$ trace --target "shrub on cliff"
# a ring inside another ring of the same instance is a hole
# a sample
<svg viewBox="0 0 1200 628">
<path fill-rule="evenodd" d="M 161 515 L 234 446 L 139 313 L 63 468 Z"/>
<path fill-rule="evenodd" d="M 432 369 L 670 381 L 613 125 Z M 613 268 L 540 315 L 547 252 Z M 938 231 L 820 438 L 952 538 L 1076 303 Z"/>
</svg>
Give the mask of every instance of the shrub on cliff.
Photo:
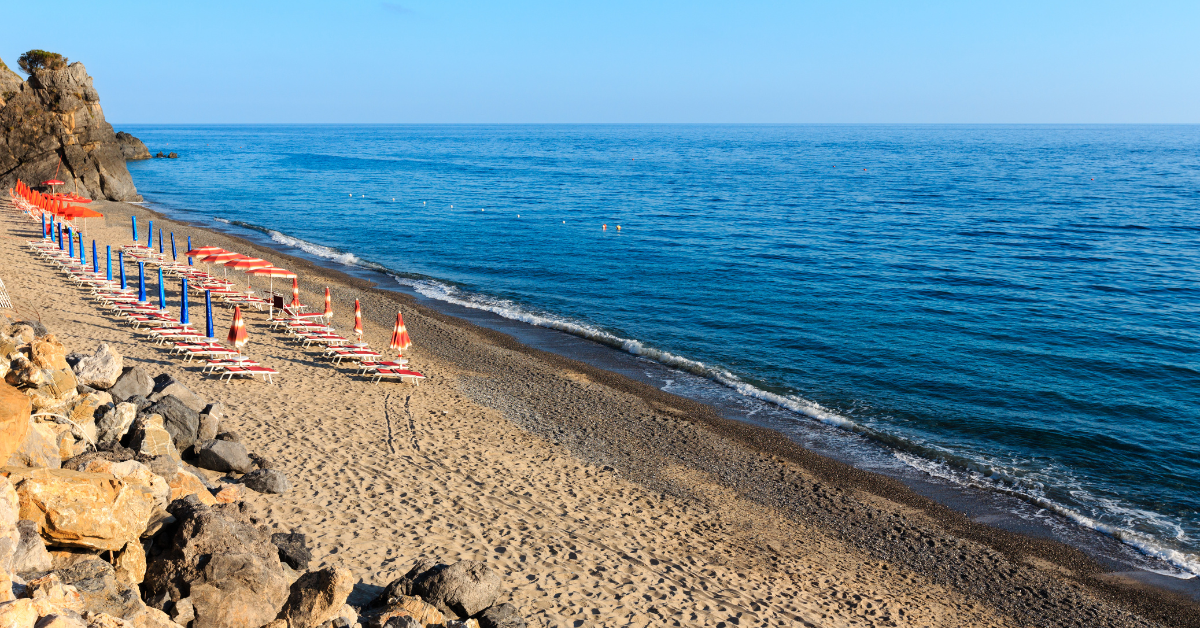
<svg viewBox="0 0 1200 628">
<path fill-rule="evenodd" d="M 34 49 L 26 52 L 19 57 L 18 64 L 26 74 L 31 75 L 38 69 L 60 70 L 66 68 L 68 59 L 59 53 L 50 52 L 38 49 Z"/>
</svg>

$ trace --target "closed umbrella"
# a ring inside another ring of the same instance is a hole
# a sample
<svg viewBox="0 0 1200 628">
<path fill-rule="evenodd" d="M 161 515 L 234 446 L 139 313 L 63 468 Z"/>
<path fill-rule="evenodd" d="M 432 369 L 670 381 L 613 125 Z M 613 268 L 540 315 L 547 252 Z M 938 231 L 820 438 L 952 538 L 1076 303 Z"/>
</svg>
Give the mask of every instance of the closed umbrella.
<svg viewBox="0 0 1200 628">
<path fill-rule="evenodd" d="M 69 226 L 67 230 L 68 246 L 68 253 L 69 257 L 74 258 L 74 239 L 73 232 Z"/>
<path fill-rule="evenodd" d="M 393 335 L 390 342 L 389 347 L 394 350 L 399 354 L 411 346 L 411 341 L 405 327 L 401 312 L 398 311 Z"/>
<path fill-rule="evenodd" d="M 111 245 L 106 245 L 106 280 L 112 282 L 112 268 L 111 249 Z"/>
<path fill-rule="evenodd" d="M 172 247 L 172 259 L 177 261 L 177 250 L 175 240 L 174 232 L 170 232 L 170 239 Z"/>
<path fill-rule="evenodd" d="M 165 253 L 164 246 L 164 241 L 163 232 L 161 228 L 159 230 L 159 244 L 160 254 Z"/>
<path fill-rule="evenodd" d="M 86 270 L 85 247 L 82 233 L 78 234 L 79 246 L 79 258 L 81 267 Z"/>
<path fill-rule="evenodd" d="M 188 236 L 187 240 L 188 242 L 188 249 L 190 250 L 192 247 L 191 240 L 191 236 Z M 188 261 L 188 265 L 193 265 L 193 261 L 189 256 Z"/>
<path fill-rule="evenodd" d="M 181 280 L 181 311 L 179 320 L 181 324 L 188 325 L 190 322 L 188 307 L 188 287 L 187 278 L 183 277 Z"/>
<path fill-rule="evenodd" d="M 330 291 L 328 287 L 325 287 L 325 307 L 323 313 L 323 315 L 326 320 L 327 321 L 331 319 L 333 314 L 332 308 Z"/>
<path fill-rule="evenodd" d="M 167 308 L 166 304 L 165 287 L 162 268 L 159 266 L 158 273 L 158 290 L 160 310 L 164 312 Z"/>
<path fill-rule="evenodd" d="M 46 218 L 44 213 L 40 213 L 42 228 L 42 239 L 46 239 L 48 232 Z"/>
<path fill-rule="evenodd" d="M 153 248 L 153 220 L 148 220 L 148 236 L 146 248 L 151 249 Z"/>
<path fill-rule="evenodd" d="M 93 238 L 92 244 L 93 272 L 99 274 L 98 259 L 98 255 L 96 242 Z"/>
<path fill-rule="evenodd" d="M 355 301 L 355 310 L 354 315 L 355 321 L 353 330 L 360 341 L 363 334 L 363 330 L 360 304 L 358 298 Z"/>
<path fill-rule="evenodd" d="M 288 306 L 293 308 L 297 308 L 301 306 L 299 296 L 298 281 L 294 276 L 293 279 L 292 299 Z"/>
<path fill-rule="evenodd" d="M 239 353 L 248 340 L 248 336 L 242 316 L 240 306 L 235 306 L 234 316 L 227 339 Z"/>
<path fill-rule="evenodd" d="M 125 269 L 123 259 L 123 251 L 118 251 L 118 263 L 120 282 L 120 288 L 123 290 L 127 289 L 127 285 Z"/>
<path fill-rule="evenodd" d="M 145 280 L 145 272 L 144 262 L 138 262 L 139 272 L 139 293 L 138 302 L 143 303 L 147 303 L 147 298 Z"/>
<path fill-rule="evenodd" d="M 209 338 L 214 338 L 215 336 L 213 317 L 211 290 L 205 290 L 206 314 L 206 336 Z"/>
<path fill-rule="evenodd" d="M 135 244 L 137 243 L 138 239 L 137 223 L 136 216 L 131 216 L 132 226 L 132 237 Z"/>
</svg>

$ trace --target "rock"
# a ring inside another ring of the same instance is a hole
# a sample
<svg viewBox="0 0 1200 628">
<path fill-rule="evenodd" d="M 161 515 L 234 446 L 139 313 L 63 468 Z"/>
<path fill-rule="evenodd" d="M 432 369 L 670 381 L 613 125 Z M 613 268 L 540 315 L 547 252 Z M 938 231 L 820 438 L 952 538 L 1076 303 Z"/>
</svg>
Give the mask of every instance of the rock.
<svg viewBox="0 0 1200 628">
<path fill-rule="evenodd" d="M 34 628 L 39 618 L 38 606 L 33 599 L 19 599 L 0 605 L 0 627 L 7 628 Z"/>
<path fill-rule="evenodd" d="M 139 367 L 135 366 L 126 369 L 108 390 L 116 402 L 126 401 L 133 397 L 147 397 L 153 392 L 154 382 L 146 372 Z"/>
<path fill-rule="evenodd" d="M 252 451 L 249 455 L 254 464 L 260 469 L 273 469 L 274 465 L 270 460 L 263 456 L 253 452 Z"/>
<path fill-rule="evenodd" d="M 62 469 L 32 469 L 5 467 L 0 472 L 13 482 L 20 500 L 20 517 L 37 523 L 41 536 L 49 545 L 104 550 L 121 550 L 129 541 L 137 541 L 145 529 L 154 510 L 155 495 L 143 486 L 128 484 L 112 475 L 80 472 Z"/>
<path fill-rule="evenodd" d="M 66 417 L 78 427 L 85 440 L 94 445 L 98 442 L 98 427 L 95 420 L 97 410 L 112 403 L 112 396 L 106 392 L 94 392 L 82 396 L 77 399 Z"/>
<path fill-rule="evenodd" d="M 183 626 L 175 622 L 165 613 L 161 610 L 149 607 L 143 607 L 141 611 L 125 618 L 125 621 L 133 628 L 183 628 Z"/>
<path fill-rule="evenodd" d="M 79 396 L 70 369 L 64 369 L 52 371 L 42 369 L 40 378 L 44 383 L 33 389 L 25 391 L 33 406 L 33 414 L 46 413 L 65 417 L 69 412 L 70 407 Z"/>
<path fill-rule="evenodd" d="M 237 432 L 233 431 L 225 431 L 217 434 L 216 439 L 235 443 L 240 443 L 241 441 L 240 436 Z"/>
<path fill-rule="evenodd" d="M 119 581 L 112 565 L 101 559 L 95 558 L 76 563 L 68 568 L 54 571 L 65 583 L 74 586 L 81 596 L 84 608 L 97 612 L 101 612 L 121 619 L 139 613 L 144 607 L 138 588 Z"/>
<path fill-rule="evenodd" d="M 306 573 L 292 584 L 290 596 L 281 613 L 282 617 L 287 620 L 290 628 L 315 628 L 339 616 L 338 612 L 345 603 L 354 585 L 352 574 L 344 568 L 332 567 L 313 572 Z"/>
<path fill-rule="evenodd" d="M 144 579 L 146 568 L 146 555 L 143 547 L 139 541 L 130 541 L 117 557 L 114 563 L 115 576 L 119 582 L 135 586 L 141 583 Z"/>
<path fill-rule="evenodd" d="M 102 343 L 92 356 L 83 357 L 78 363 L 73 366 L 77 381 L 90 387 L 100 390 L 106 390 L 114 386 L 123 371 L 123 357 L 106 343 Z"/>
<path fill-rule="evenodd" d="M 12 324 L 5 332 L 7 335 L 17 340 L 19 344 L 26 344 L 31 343 L 34 339 L 48 335 L 49 331 L 42 323 L 35 321 L 26 321 L 22 320 Z"/>
<path fill-rule="evenodd" d="M 181 468 L 169 481 L 171 492 L 170 500 L 182 499 L 194 494 L 200 502 L 206 505 L 214 505 L 219 502 L 214 495 L 209 491 L 198 476 Z"/>
<path fill-rule="evenodd" d="M 464 621 L 454 620 L 448 620 L 443 624 L 443 628 L 480 628 L 480 624 L 478 620 L 472 618 Z"/>
<path fill-rule="evenodd" d="M 25 440 L 18 445 L 17 450 L 10 455 L 6 462 L 8 465 L 33 467 L 56 468 L 60 467 L 62 459 L 60 446 L 64 430 L 52 423 L 35 421 L 30 423 L 30 428 Z"/>
<path fill-rule="evenodd" d="M 125 400 L 126 402 L 134 405 L 137 409 L 139 415 L 143 413 L 148 408 L 154 403 L 148 399 L 140 395 L 136 395 Z"/>
<path fill-rule="evenodd" d="M 155 473 L 145 465 L 135 460 L 127 460 L 119 462 L 96 458 L 84 465 L 80 470 L 89 473 L 105 473 L 113 475 L 127 484 L 141 486 L 155 497 L 154 509 L 164 509 L 169 504 L 171 491 L 170 487 L 166 479 Z"/>
<path fill-rule="evenodd" d="M 105 121 L 98 95 L 84 66 L 76 61 L 62 70 L 38 69 L 15 90 L 0 109 L 0 181 L 0 188 L 10 188 L 19 179 L 34 182 L 57 176 L 67 184 L 60 189 L 76 191 L 87 197 L 121 201 L 141 201 L 126 167 L 120 146 L 110 125 Z"/>
<path fill-rule="evenodd" d="M 75 586 L 65 583 L 59 574 L 51 573 L 29 581 L 27 587 L 30 598 L 36 601 L 42 601 L 58 610 L 68 610 L 81 613 L 84 609 L 84 598 Z"/>
<path fill-rule="evenodd" d="M 178 519 L 169 538 L 155 537 L 155 552 L 150 557 L 143 589 L 152 604 L 160 608 L 188 597 L 194 609 L 192 628 L 259 628 L 275 619 L 289 596 L 289 589 L 278 554 L 267 532 L 243 519 L 235 504 L 209 507 L 190 497 L 172 502 L 168 510 Z"/>
<path fill-rule="evenodd" d="M 18 450 L 29 434 L 31 424 L 30 417 L 32 406 L 29 398 L 14 387 L 4 382 L 0 382 L 0 463 L 6 462 Z"/>
<path fill-rule="evenodd" d="M 9 369 L 5 376 L 5 382 L 14 387 L 24 390 L 40 387 L 46 383 L 45 370 L 37 366 L 23 354 L 20 354 L 10 362 Z"/>
<path fill-rule="evenodd" d="M 178 601 L 174 604 L 170 613 L 171 620 L 182 625 L 186 625 L 195 619 L 195 610 L 191 602 L 190 598 L 185 598 Z"/>
<path fill-rule="evenodd" d="M 424 624 L 407 615 L 400 614 L 392 616 L 383 626 L 386 628 L 424 628 Z"/>
<path fill-rule="evenodd" d="M 172 395 L 166 395 L 155 401 L 145 412 L 160 415 L 163 419 L 165 428 L 170 434 L 177 450 L 183 452 L 194 445 L 199 428 L 200 420 L 198 412 L 189 407 L 180 399 Z M 176 384 L 171 387 L 182 387 Z"/>
<path fill-rule="evenodd" d="M 87 356 L 86 354 L 77 352 L 74 352 L 67 354 L 66 359 L 68 365 L 74 370 L 80 361 Z"/>
<path fill-rule="evenodd" d="M 441 611 L 419 598 L 406 594 L 398 594 L 392 595 L 386 591 L 370 606 L 374 607 L 365 614 L 366 626 L 373 628 L 382 628 L 398 617 L 407 617 L 417 621 L 419 625 L 440 625 L 445 621 L 445 617 Z"/>
<path fill-rule="evenodd" d="M 174 152 L 171 152 L 167 154 L 167 158 L 169 158 L 173 159 L 178 158 L 178 154 Z"/>
<path fill-rule="evenodd" d="M 81 562 L 100 558 L 100 552 L 95 550 L 72 548 L 55 548 L 50 551 L 53 570 L 62 570 L 67 569 Z"/>
<path fill-rule="evenodd" d="M 259 493 L 282 494 L 287 492 L 291 488 L 286 476 L 282 472 L 272 469 L 260 469 L 246 474 L 242 479 L 243 483 L 249 488 Z"/>
<path fill-rule="evenodd" d="M 412 578 L 412 594 L 420 597 L 446 614 L 464 618 L 470 617 L 493 605 L 500 592 L 501 581 L 499 576 L 481 561 L 458 561 L 450 566 L 438 565 L 428 569 Z M 418 561 L 418 566 L 424 566 L 422 561 Z"/>
<path fill-rule="evenodd" d="M 143 142 L 134 136 L 126 132 L 115 132 L 115 138 L 121 151 L 122 156 L 126 161 L 150 159 L 151 155 Z"/>
<path fill-rule="evenodd" d="M 196 437 L 196 441 L 201 443 L 215 439 L 219 431 L 219 426 L 224 417 L 225 409 L 222 403 L 219 402 L 208 405 L 200 415 L 200 426 Z"/>
<path fill-rule="evenodd" d="M 172 459 L 178 461 L 182 459 L 170 433 L 165 429 L 163 417 L 156 413 L 136 419 L 130 431 L 130 448 L 146 456 L 167 456 Z"/>
<path fill-rule="evenodd" d="M 281 561 L 295 569 L 302 571 L 307 570 L 311 557 L 311 553 L 307 547 L 305 535 L 294 530 L 290 533 L 276 533 L 272 535 L 270 540 L 278 549 L 278 555 Z"/>
<path fill-rule="evenodd" d="M 234 484 L 226 484 L 213 496 L 218 503 L 233 503 L 241 500 L 244 496 L 244 492 L 241 486 Z"/>
<path fill-rule="evenodd" d="M 80 615 L 71 611 L 61 613 L 55 612 L 44 616 L 37 621 L 36 628 L 87 628 L 87 623 Z"/>
<path fill-rule="evenodd" d="M 18 494 L 8 479 L 0 479 L 0 602 L 6 602 L 13 599 L 13 582 L 12 577 L 15 567 L 14 563 L 21 546 L 22 534 L 18 526 L 20 505 Z"/>
<path fill-rule="evenodd" d="M 158 385 L 156 379 L 156 387 L 153 393 L 149 397 L 150 400 L 156 402 L 165 397 L 170 396 L 174 396 L 186 406 L 197 413 L 204 411 L 208 405 L 205 400 L 193 392 L 176 379 L 172 378 L 168 378 L 162 385 Z"/>
<path fill-rule="evenodd" d="M 248 473 L 253 470 L 253 464 L 247 454 L 245 447 L 238 443 L 222 440 L 213 440 L 203 444 L 200 450 L 199 465 L 204 468 L 222 472 Z"/>
<path fill-rule="evenodd" d="M 526 621 L 518 614 L 516 607 L 509 603 L 504 603 L 498 605 L 492 606 L 481 613 L 478 618 L 480 628 L 526 628 Z"/>
<path fill-rule="evenodd" d="M 167 155 L 164 152 L 160 151 L 153 156 L 156 158 L 166 158 Z"/>
<path fill-rule="evenodd" d="M 110 449 L 119 442 L 129 431 L 137 415 L 137 407 L 132 403 L 124 402 L 118 404 L 100 417 L 97 423 L 97 447 L 103 449 Z"/>
<path fill-rule="evenodd" d="M 17 525 L 20 535 L 20 540 L 13 557 L 12 573 L 23 574 L 50 571 L 53 567 L 51 556 L 47 550 L 39 532 L 37 523 L 31 520 L 20 520 Z"/>
<path fill-rule="evenodd" d="M 35 340 L 30 343 L 30 353 L 32 362 L 38 367 L 49 370 L 69 369 L 70 367 L 66 359 L 67 351 L 64 345 L 51 333 Z"/>
<path fill-rule="evenodd" d="M 348 628 L 353 626 L 358 623 L 358 611 L 347 602 L 338 612 L 338 617 L 334 619 L 334 628 Z"/>
</svg>

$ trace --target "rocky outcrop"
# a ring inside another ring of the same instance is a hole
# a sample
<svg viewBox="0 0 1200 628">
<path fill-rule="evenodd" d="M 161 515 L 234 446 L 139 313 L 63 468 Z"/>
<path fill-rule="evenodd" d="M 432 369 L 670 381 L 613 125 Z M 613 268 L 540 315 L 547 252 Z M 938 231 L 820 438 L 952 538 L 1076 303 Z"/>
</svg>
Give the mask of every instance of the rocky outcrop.
<svg viewBox="0 0 1200 628">
<path fill-rule="evenodd" d="M 20 500 L 20 518 L 35 521 L 44 540 L 55 546 L 114 551 L 123 549 L 128 542 L 136 542 L 146 528 L 155 506 L 156 496 L 152 490 L 138 484 L 128 483 L 109 474 L 88 473 L 61 469 L 34 469 L 7 467 L 0 471 L 12 481 Z"/>
<path fill-rule="evenodd" d="M 498 574 L 479 561 L 460 561 L 451 565 L 438 564 L 428 559 L 420 559 L 406 575 L 388 586 L 382 597 L 392 599 L 413 595 L 419 597 L 449 616 L 463 618 L 471 617 L 493 605 L 500 593 L 501 580 Z"/>
<path fill-rule="evenodd" d="M 286 493 L 291 488 L 286 476 L 282 472 L 272 469 L 259 469 L 246 474 L 242 479 L 244 484 L 250 489 L 260 493 L 281 494 Z"/>
<path fill-rule="evenodd" d="M 19 449 L 26 439 L 30 430 L 31 403 L 28 397 L 15 388 L 4 382 L 0 382 L 0 463 L 4 463 Z"/>
<path fill-rule="evenodd" d="M 6 88 L 12 84 L 10 73 L 0 72 L 0 96 L 4 100 L 0 116 L 0 188 L 11 188 L 19 178 L 34 185 L 45 179 L 58 178 L 66 183 L 58 188 L 91 197 L 120 201 L 141 201 L 127 169 L 121 146 L 110 125 L 106 122 L 91 78 L 82 64 L 77 62 L 59 70 L 39 69 L 13 91 Z"/>
<path fill-rule="evenodd" d="M 289 628 L 317 628 L 326 622 L 337 618 L 354 586 L 353 576 L 347 569 L 336 567 L 331 567 L 304 574 L 292 584 L 290 596 L 281 613 L 281 617 L 287 620 Z"/>
<path fill-rule="evenodd" d="M 4 63 L 0 60 L 0 107 L 4 106 L 6 102 L 18 93 L 24 81 Z"/>
<path fill-rule="evenodd" d="M 95 355 L 84 357 L 73 367 L 78 382 L 95 389 L 104 390 L 111 388 L 122 374 L 123 366 L 123 359 L 121 355 L 111 348 L 107 343 L 99 345 Z"/>
<path fill-rule="evenodd" d="M 115 137 L 121 149 L 122 155 L 126 161 L 137 160 L 151 159 L 151 155 L 144 143 L 134 136 L 126 132 L 116 132 Z"/>
</svg>

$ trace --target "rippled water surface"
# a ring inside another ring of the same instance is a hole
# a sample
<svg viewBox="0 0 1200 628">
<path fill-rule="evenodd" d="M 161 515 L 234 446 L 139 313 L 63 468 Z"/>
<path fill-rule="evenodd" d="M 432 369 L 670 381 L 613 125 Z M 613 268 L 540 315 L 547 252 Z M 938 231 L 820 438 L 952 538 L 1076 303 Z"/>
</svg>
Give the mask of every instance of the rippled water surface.
<svg viewBox="0 0 1200 628">
<path fill-rule="evenodd" d="M 181 158 L 130 163 L 136 185 L 148 200 L 193 221 L 227 220 L 341 262 L 379 265 L 422 294 L 585 335 L 708 377 L 795 411 L 795 421 L 820 420 L 869 433 L 910 464 L 952 479 L 1014 492 L 1200 574 L 1200 252 L 1200 127 L 1143 126 L 534 126 L 125 126 L 156 151 L 177 151 Z"/>
</svg>

